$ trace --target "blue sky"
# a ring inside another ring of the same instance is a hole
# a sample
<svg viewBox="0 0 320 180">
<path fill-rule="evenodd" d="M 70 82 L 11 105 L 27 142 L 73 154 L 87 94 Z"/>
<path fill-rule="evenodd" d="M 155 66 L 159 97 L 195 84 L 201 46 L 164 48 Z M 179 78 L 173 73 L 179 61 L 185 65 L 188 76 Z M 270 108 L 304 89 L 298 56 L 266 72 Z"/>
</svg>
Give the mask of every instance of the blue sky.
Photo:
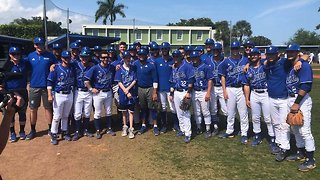
<svg viewBox="0 0 320 180">
<path fill-rule="evenodd" d="M 131 19 L 135 18 L 139 22 L 152 25 L 164 25 L 170 22 L 178 22 L 182 19 L 209 17 L 215 22 L 225 20 L 232 21 L 233 25 L 237 21 L 242 20 L 246 20 L 252 24 L 253 35 L 262 35 L 267 37 L 272 40 L 273 44 L 281 44 L 285 42 L 300 28 L 313 31 L 316 25 L 320 23 L 320 12 L 317 11 L 320 6 L 320 0 L 274 0 L 262 1 L 240 0 L 172 0 L 151 1 L 149 0 L 117 0 L 118 3 L 123 3 L 129 8 L 125 9 L 126 17 L 126 21 L 120 17 L 117 18 L 118 23 L 127 24 L 132 24 Z M 40 15 L 42 9 L 41 5 L 44 0 L 0 0 L 0 23 L 6 23 L 13 19 L 18 17 Z M 71 25 L 73 31 L 79 31 L 82 23 L 89 24 L 94 24 L 93 16 L 98 7 L 95 0 L 50 0 L 55 4 L 61 8 L 65 9 L 69 8 L 71 11 L 80 13 L 91 17 L 71 14 L 73 21 Z M 47 16 L 53 20 L 65 21 L 63 16 L 53 9 L 52 3 L 48 2 L 49 8 L 52 12 Z M 10 3 L 13 8 L 10 9 Z"/>
</svg>

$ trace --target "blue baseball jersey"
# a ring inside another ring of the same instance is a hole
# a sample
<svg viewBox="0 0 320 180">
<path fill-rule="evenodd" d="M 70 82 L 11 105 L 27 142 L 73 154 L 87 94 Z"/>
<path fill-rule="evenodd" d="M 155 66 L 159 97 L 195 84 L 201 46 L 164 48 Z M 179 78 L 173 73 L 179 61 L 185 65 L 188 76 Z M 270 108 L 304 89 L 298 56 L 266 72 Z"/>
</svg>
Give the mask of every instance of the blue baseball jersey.
<svg viewBox="0 0 320 180">
<path fill-rule="evenodd" d="M 156 58 L 155 65 L 158 77 L 158 86 L 159 92 L 169 92 L 170 90 L 170 82 L 169 82 L 171 71 L 172 73 L 172 66 L 174 63 L 174 62 L 171 56 L 168 60 L 166 60 L 162 57 L 157 59 Z"/>
<path fill-rule="evenodd" d="M 72 64 L 75 70 L 76 76 L 76 87 L 79 88 L 83 89 L 87 89 L 87 88 L 84 83 L 85 79 L 85 76 L 86 74 L 92 66 L 93 65 L 90 65 L 86 67 L 79 61 L 76 61 L 73 63 Z"/>
<path fill-rule="evenodd" d="M 148 88 L 153 86 L 153 83 L 158 83 L 158 79 L 156 69 L 154 63 L 150 62 L 147 61 L 146 64 L 140 64 L 142 63 L 138 60 L 136 60 L 133 64 L 134 68 L 136 69 L 137 77 L 137 82 L 138 86 L 144 88 Z"/>
<path fill-rule="evenodd" d="M 30 87 L 33 88 L 46 88 L 47 86 L 47 78 L 49 73 L 49 69 L 51 65 L 57 63 L 56 60 L 56 59 L 53 54 L 49 52 L 45 52 L 41 54 L 39 54 L 35 51 L 29 54 L 27 60 L 31 67 L 32 73 L 31 72 Z"/>
<path fill-rule="evenodd" d="M 75 84 L 75 73 L 74 68 L 70 67 L 72 66 L 65 67 L 61 65 L 63 64 L 59 64 L 55 67 L 54 71 L 50 72 L 48 76 L 47 81 L 48 86 L 52 86 L 53 89 L 52 90 L 56 92 L 59 91 L 67 91 L 71 92 L 72 91 Z"/>
<path fill-rule="evenodd" d="M 244 76 L 243 72 L 244 66 L 248 63 L 248 59 L 246 57 L 242 56 L 242 58 L 238 59 L 227 58 L 222 62 L 218 68 L 218 71 L 219 75 L 224 76 L 225 76 L 226 82 L 226 86 L 229 87 L 240 87 L 243 83 L 243 76 Z"/>
<path fill-rule="evenodd" d="M 5 86 L 7 90 L 25 89 L 26 89 L 27 83 L 27 71 L 28 67 L 25 59 L 21 59 L 18 64 L 13 64 L 13 62 L 8 62 L 12 64 L 12 68 L 7 70 L 12 73 L 17 73 L 22 74 L 22 78 L 17 79 L 7 80 L 5 82 Z"/>
<path fill-rule="evenodd" d="M 213 75 L 213 84 L 216 86 L 221 86 L 221 78 L 219 76 L 218 72 L 218 68 L 223 61 L 224 59 L 223 55 L 219 61 L 214 61 L 213 56 L 209 59 L 206 59 L 206 61 L 204 63 L 208 65 L 210 67 L 211 67 Z"/>
<path fill-rule="evenodd" d="M 86 75 L 85 76 L 85 80 L 89 80 L 91 83 L 92 87 L 96 88 L 97 89 L 111 89 L 111 85 L 112 86 L 115 73 L 115 67 L 110 64 L 109 64 L 105 67 L 104 67 L 100 64 L 96 64 L 98 65 L 95 65 L 87 71 Z"/>
<path fill-rule="evenodd" d="M 288 97 L 288 93 L 286 85 L 286 79 L 288 71 L 288 69 L 286 69 L 287 60 L 284 58 L 282 58 L 273 63 L 267 63 L 266 68 L 266 73 L 268 88 L 268 93 L 269 97 L 274 98 L 286 98 Z"/>
<path fill-rule="evenodd" d="M 133 81 L 137 81 L 137 77 L 136 75 L 135 68 L 131 67 L 129 68 L 131 69 L 125 69 L 123 65 L 121 65 L 120 69 L 116 71 L 114 82 L 120 82 L 126 87 L 128 87 Z M 130 100 L 120 87 L 119 88 L 118 93 L 119 91 L 119 103 L 122 105 L 130 105 L 134 103 L 137 98 L 137 90 L 136 85 L 129 90 L 130 94 L 131 92 L 132 97 Z"/>
<path fill-rule="evenodd" d="M 118 64 L 119 65 L 123 64 L 123 60 L 119 60 L 117 59 L 113 61 L 112 60 L 111 65 L 113 65 L 115 68 Z"/>
<path fill-rule="evenodd" d="M 247 72 L 244 77 L 245 77 L 245 81 L 247 85 L 249 85 L 251 90 L 254 89 L 267 89 L 267 81 L 265 69 L 264 65 L 260 64 L 260 66 L 256 67 L 257 68 L 250 66 Z"/>
<path fill-rule="evenodd" d="M 203 62 L 207 61 L 213 57 L 213 54 L 211 53 L 205 53 L 201 55 L 200 58 L 202 61 Z"/>
<path fill-rule="evenodd" d="M 170 78 L 171 87 L 172 87 L 175 89 L 187 89 L 189 84 L 193 84 L 194 80 L 194 70 L 192 65 L 186 62 L 182 62 L 182 64 L 177 68 L 173 68 L 171 73 Z"/>
<path fill-rule="evenodd" d="M 302 64 L 301 69 L 300 69 L 296 72 L 293 67 L 291 69 L 288 74 L 286 79 L 286 83 L 289 95 L 290 94 L 298 94 L 299 90 L 300 90 L 302 85 L 304 84 L 308 84 L 312 86 L 313 78 L 313 72 L 311 67 L 309 63 L 303 60 L 299 60 Z M 310 89 L 311 91 L 311 86 Z"/>
<path fill-rule="evenodd" d="M 213 79 L 213 77 L 212 68 L 205 64 L 206 63 L 201 63 L 198 67 L 194 67 L 194 89 L 200 89 L 204 90 L 208 88 L 208 81 Z"/>
<path fill-rule="evenodd" d="M 101 62 L 99 58 L 97 56 L 93 56 L 91 59 L 91 62 L 95 64 L 95 65 L 100 63 Z"/>
</svg>

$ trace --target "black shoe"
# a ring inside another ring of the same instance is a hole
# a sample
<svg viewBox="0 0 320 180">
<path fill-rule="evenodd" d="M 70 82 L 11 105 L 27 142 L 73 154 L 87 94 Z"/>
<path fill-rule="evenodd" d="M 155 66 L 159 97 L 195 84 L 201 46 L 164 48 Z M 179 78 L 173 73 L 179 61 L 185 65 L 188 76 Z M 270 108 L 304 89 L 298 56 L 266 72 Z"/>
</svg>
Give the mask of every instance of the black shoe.
<svg viewBox="0 0 320 180">
<path fill-rule="evenodd" d="M 301 160 L 299 161 L 304 161 L 306 157 L 305 158 L 305 153 L 301 152 L 303 151 L 297 150 L 297 152 L 295 154 L 291 155 L 286 158 L 287 161 L 296 161 Z"/>
<path fill-rule="evenodd" d="M 288 155 L 289 150 L 288 152 L 288 150 L 281 149 L 281 151 L 276 155 L 275 160 L 279 162 L 283 161 Z"/>
</svg>

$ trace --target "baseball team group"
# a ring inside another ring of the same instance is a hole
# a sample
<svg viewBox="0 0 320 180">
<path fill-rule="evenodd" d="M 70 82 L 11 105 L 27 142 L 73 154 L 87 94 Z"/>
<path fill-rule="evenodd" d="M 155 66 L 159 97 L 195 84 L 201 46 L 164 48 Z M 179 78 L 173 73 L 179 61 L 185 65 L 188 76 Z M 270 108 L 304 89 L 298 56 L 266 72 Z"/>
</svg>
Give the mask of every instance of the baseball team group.
<svg viewBox="0 0 320 180">
<path fill-rule="evenodd" d="M 26 102 L 24 106 L 18 110 L 20 129 L 18 138 L 16 135 L 13 118 L 10 128 L 10 143 L 18 140 L 30 140 L 36 137 L 36 128 L 38 109 L 42 100 L 52 145 L 57 145 L 60 139 L 58 133 L 66 141 L 76 141 L 83 136 L 101 138 L 103 134 L 116 135 L 113 130 L 112 117 L 113 101 L 122 117 L 123 126 L 121 136 L 127 136 L 131 139 L 135 137 L 134 122 L 140 122 L 138 134 L 144 134 L 148 129 L 152 129 L 155 136 L 165 133 L 171 126 L 178 136 L 183 136 L 185 143 L 190 143 L 193 136 L 202 134 L 207 139 L 213 136 L 217 136 L 221 138 L 231 138 L 238 134 L 235 130 L 235 119 L 238 111 L 240 124 L 240 144 L 248 144 L 248 132 L 249 128 L 248 109 L 251 109 L 253 129 L 252 146 L 256 146 L 262 143 L 262 139 L 266 138 L 270 146 L 270 152 L 275 155 L 276 162 L 286 160 L 291 161 L 304 160 L 297 168 L 301 171 L 308 171 L 316 167 L 314 156 L 315 144 L 311 131 L 311 118 L 312 100 L 308 93 L 312 90 L 313 73 L 309 62 L 301 58 L 301 50 L 299 45 L 294 43 L 288 45 L 284 57 L 279 51 L 277 47 L 273 46 L 268 47 L 263 55 L 253 42 L 247 40 L 243 45 L 236 41 L 231 43 L 230 58 L 224 55 L 222 44 L 215 42 L 210 38 L 205 41 L 204 47 L 200 46 L 195 47 L 189 46 L 181 47 L 176 50 L 171 50 L 171 46 L 167 41 L 159 44 L 153 41 L 144 47 L 138 42 L 128 45 L 124 42 L 120 42 L 117 51 L 113 46 L 103 50 L 100 46 L 88 47 L 80 40 L 70 43 L 70 50 L 64 50 L 60 44 L 53 44 L 50 48 L 52 52 L 47 51 L 45 47 L 45 40 L 37 36 L 34 40 L 35 51 L 23 58 L 20 47 L 10 47 L 9 52 L 10 57 L 5 66 L 10 72 L 23 74 L 23 78 L 6 81 L 3 86 L 7 91 L 18 93 Z M 290 126 L 286 121 L 288 112 L 303 112 L 303 125 L 296 125 Z M 30 109 L 30 118 L 31 130 L 29 134 L 25 134 L 26 112 L 28 104 Z M 297 151 L 290 155 L 290 133 L 295 135 Z M 227 122 L 226 132 L 219 133 L 219 121 L 224 115 Z M 261 131 L 261 118 L 266 123 L 268 136 L 264 137 Z M 92 110 L 95 133 L 90 132 L 89 127 L 90 117 Z M 71 134 L 70 124 L 71 117 L 74 124 L 75 133 Z M 106 121 L 100 120 L 104 111 Z M 27 89 L 27 82 L 30 78 L 29 93 Z M 192 128 L 191 124 L 195 124 L 196 128 Z"/>
</svg>

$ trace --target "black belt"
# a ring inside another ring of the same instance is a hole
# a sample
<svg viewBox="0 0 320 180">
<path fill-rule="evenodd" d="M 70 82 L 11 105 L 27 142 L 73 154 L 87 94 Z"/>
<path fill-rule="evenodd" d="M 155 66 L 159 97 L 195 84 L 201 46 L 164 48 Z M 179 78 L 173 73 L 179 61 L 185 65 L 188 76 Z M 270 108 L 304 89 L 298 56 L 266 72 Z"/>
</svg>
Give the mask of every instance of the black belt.
<svg viewBox="0 0 320 180">
<path fill-rule="evenodd" d="M 267 90 L 263 90 L 259 89 L 261 90 L 257 89 L 254 89 L 254 92 L 259 93 L 264 93 L 269 91 Z"/>
<path fill-rule="evenodd" d="M 242 85 L 231 85 L 230 87 L 238 88 L 242 87 Z"/>
<path fill-rule="evenodd" d="M 144 86 L 138 86 L 139 88 L 148 89 L 146 88 L 151 88 L 153 86 L 142 87 Z"/>
<path fill-rule="evenodd" d="M 176 89 L 176 91 L 182 92 L 187 91 L 187 89 Z"/>
<path fill-rule="evenodd" d="M 206 90 L 206 88 L 194 88 L 195 91 L 201 91 Z"/>
<path fill-rule="evenodd" d="M 221 85 L 214 85 L 214 87 L 221 87 Z"/>
<path fill-rule="evenodd" d="M 99 89 L 100 92 L 108 92 L 112 89 Z"/>
<path fill-rule="evenodd" d="M 78 88 L 78 91 L 87 92 L 88 92 L 88 89 L 86 88 Z"/>
<path fill-rule="evenodd" d="M 294 93 L 290 93 L 289 96 L 291 97 L 295 97 L 295 94 Z"/>
<path fill-rule="evenodd" d="M 56 91 L 57 93 L 62 94 L 70 94 L 72 92 L 70 91 Z"/>
</svg>

